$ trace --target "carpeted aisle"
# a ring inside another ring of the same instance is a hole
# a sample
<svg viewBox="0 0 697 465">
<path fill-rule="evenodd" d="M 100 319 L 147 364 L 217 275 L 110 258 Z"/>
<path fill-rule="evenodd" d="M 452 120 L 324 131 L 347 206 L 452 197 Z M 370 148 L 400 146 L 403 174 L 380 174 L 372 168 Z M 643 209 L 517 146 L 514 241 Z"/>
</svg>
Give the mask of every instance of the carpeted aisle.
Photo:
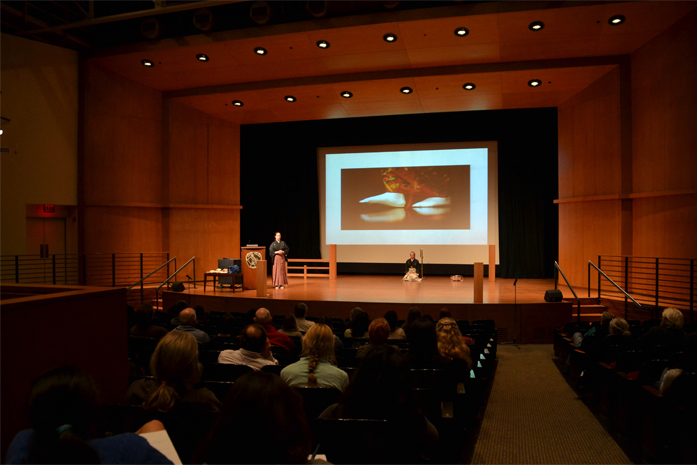
<svg viewBox="0 0 697 465">
<path fill-rule="evenodd" d="M 632 463 L 565 381 L 553 362 L 552 345 L 521 345 L 520 349 L 510 345 L 498 345 L 498 365 L 493 386 L 471 462 L 476 464 L 545 464 Z"/>
</svg>

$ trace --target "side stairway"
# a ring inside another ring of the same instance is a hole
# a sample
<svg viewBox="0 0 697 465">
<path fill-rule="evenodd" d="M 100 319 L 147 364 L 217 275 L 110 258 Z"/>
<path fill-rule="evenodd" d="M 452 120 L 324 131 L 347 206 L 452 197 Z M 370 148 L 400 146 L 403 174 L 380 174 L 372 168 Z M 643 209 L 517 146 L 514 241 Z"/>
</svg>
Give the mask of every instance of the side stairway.
<svg viewBox="0 0 697 465">
<path fill-rule="evenodd" d="M 608 310 L 607 306 L 602 304 L 598 298 L 580 298 L 580 320 L 589 322 L 598 321 L 603 312 Z M 578 308 L 576 299 L 572 297 L 570 298 L 563 298 L 562 301 L 569 302 L 573 305 L 573 311 L 569 321 L 576 321 Z"/>
</svg>

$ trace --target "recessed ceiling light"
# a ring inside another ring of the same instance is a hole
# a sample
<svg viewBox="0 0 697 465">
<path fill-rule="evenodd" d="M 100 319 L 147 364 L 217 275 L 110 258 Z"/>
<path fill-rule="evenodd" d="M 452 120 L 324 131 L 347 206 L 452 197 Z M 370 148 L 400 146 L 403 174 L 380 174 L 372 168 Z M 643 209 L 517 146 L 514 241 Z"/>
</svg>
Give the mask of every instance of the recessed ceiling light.
<svg viewBox="0 0 697 465">
<path fill-rule="evenodd" d="M 295 102 L 297 100 L 296 97 L 295 97 L 291 95 L 288 95 L 283 98 L 288 102 Z"/>
<path fill-rule="evenodd" d="M 529 24 L 529 29 L 533 31 L 538 31 L 544 28 L 545 26 L 545 24 L 543 22 L 539 21 L 535 21 Z"/>
<path fill-rule="evenodd" d="M 413 92 L 413 89 L 409 87 L 403 87 L 399 90 L 404 94 L 409 94 Z"/>
<path fill-rule="evenodd" d="M 391 33 L 388 33 L 383 36 L 383 40 L 387 42 L 393 42 L 397 41 L 397 37 L 395 34 Z"/>
<path fill-rule="evenodd" d="M 241 101 L 237 100 L 233 100 L 232 103 L 232 105 L 239 107 L 241 107 L 245 104 Z"/>
<path fill-rule="evenodd" d="M 623 24 L 626 20 L 625 16 L 621 15 L 613 15 L 608 21 L 609 24 L 614 26 L 618 25 Z"/>
<path fill-rule="evenodd" d="M 456 36 L 463 37 L 469 34 L 469 30 L 468 29 L 463 27 L 459 27 L 454 30 L 454 33 Z"/>
<path fill-rule="evenodd" d="M 322 40 L 320 40 L 316 43 L 317 47 L 318 47 L 322 49 L 326 49 L 330 47 L 330 43 L 328 41 Z"/>
<path fill-rule="evenodd" d="M 528 85 L 532 87 L 537 87 L 541 86 L 542 83 L 541 80 L 537 79 L 533 79 L 533 80 L 528 81 Z"/>
<path fill-rule="evenodd" d="M 265 55 L 267 54 L 267 50 L 265 48 L 261 47 L 256 47 L 254 50 L 255 53 L 259 55 Z"/>
<path fill-rule="evenodd" d="M 143 66 L 149 67 L 153 67 L 154 65 L 154 64 L 151 60 L 145 59 L 144 58 L 141 62 Z"/>
<path fill-rule="evenodd" d="M 354 95 L 349 91 L 343 91 L 339 94 L 344 98 L 350 98 Z"/>
<path fill-rule="evenodd" d="M 208 62 L 209 61 L 209 57 L 207 55 L 203 54 L 197 54 L 196 56 L 197 60 L 204 62 Z"/>
<path fill-rule="evenodd" d="M 476 85 L 473 83 L 466 83 L 463 85 L 463 89 L 468 90 L 468 91 L 472 90 L 476 88 Z"/>
</svg>

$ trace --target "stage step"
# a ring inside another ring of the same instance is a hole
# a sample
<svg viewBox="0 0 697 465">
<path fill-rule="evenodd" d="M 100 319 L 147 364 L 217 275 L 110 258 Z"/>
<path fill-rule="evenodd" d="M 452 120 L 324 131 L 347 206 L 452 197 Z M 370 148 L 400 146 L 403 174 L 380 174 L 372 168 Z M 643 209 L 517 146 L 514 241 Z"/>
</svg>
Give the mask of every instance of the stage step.
<svg viewBox="0 0 697 465">
<path fill-rule="evenodd" d="M 599 299 L 592 297 L 591 298 L 585 297 L 580 297 L 579 300 L 582 307 L 585 305 L 598 305 L 599 303 Z M 561 301 L 570 302 L 575 305 L 577 300 L 573 297 L 564 297 Z"/>
</svg>

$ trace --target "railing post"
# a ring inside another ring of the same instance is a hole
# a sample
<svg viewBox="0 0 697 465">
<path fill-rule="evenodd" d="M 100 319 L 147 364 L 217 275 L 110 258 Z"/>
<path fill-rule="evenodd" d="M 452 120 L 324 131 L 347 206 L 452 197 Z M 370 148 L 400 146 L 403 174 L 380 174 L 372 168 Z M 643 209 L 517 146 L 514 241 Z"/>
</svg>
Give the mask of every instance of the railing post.
<svg viewBox="0 0 697 465">
<path fill-rule="evenodd" d="M 143 266 L 143 253 L 140 253 L 140 281 L 141 279 L 140 286 L 140 299 L 142 305 L 144 298 L 144 291 L 143 274 L 144 273 Z"/>
<path fill-rule="evenodd" d="M 625 279 L 624 288 L 627 293 L 629 293 L 630 292 L 629 287 L 629 256 L 625 256 L 625 271 L 624 269 Z M 626 295 L 625 296 L 624 300 L 625 310 L 625 315 L 627 315 L 628 311 L 628 299 Z"/>
<path fill-rule="evenodd" d="M 112 253 L 112 286 L 115 287 L 116 285 L 116 260 L 115 253 Z"/>
<path fill-rule="evenodd" d="M 655 275 L 655 311 L 659 310 L 658 309 L 659 303 L 659 258 L 656 258 Z"/>
<path fill-rule="evenodd" d="M 15 277 L 16 283 L 19 283 L 19 257 L 17 254 L 15 257 Z"/>
<path fill-rule="evenodd" d="M 587 297 L 590 298 L 591 296 L 591 267 L 590 263 L 591 262 L 587 263 L 587 289 L 588 287 L 587 293 Z"/>
<path fill-rule="evenodd" d="M 82 285 L 87 285 L 87 263 L 86 254 L 84 254 L 82 255 L 83 261 L 83 280 Z"/>
<path fill-rule="evenodd" d="M 601 293 L 601 275 L 599 271 L 598 274 L 598 282 L 597 286 L 598 292 L 598 301 L 600 301 Z M 602 270 L 601 255 L 598 255 L 598 269 Z"/>
<path fill-rule="evenodd" d="M 690 323 L 694 322 L 693 321 L 694 298 L 694 278 L 695 280 L 694 272 L 695 266 L 694 259 L 691 259 L 690 262 Z"/>
<path fill-rule="evenodd" d="M 554 273 L 554 289 L 557 290 L 558 288 L 558 276 L 559 272 L 557 266 L 555 266 Z"/>
<path fill-rule="evenodd" d="M 56 256 L 54 253 L 52 256 L 52 279 L 54 286 L 56 283 Z"/>
</svg>

